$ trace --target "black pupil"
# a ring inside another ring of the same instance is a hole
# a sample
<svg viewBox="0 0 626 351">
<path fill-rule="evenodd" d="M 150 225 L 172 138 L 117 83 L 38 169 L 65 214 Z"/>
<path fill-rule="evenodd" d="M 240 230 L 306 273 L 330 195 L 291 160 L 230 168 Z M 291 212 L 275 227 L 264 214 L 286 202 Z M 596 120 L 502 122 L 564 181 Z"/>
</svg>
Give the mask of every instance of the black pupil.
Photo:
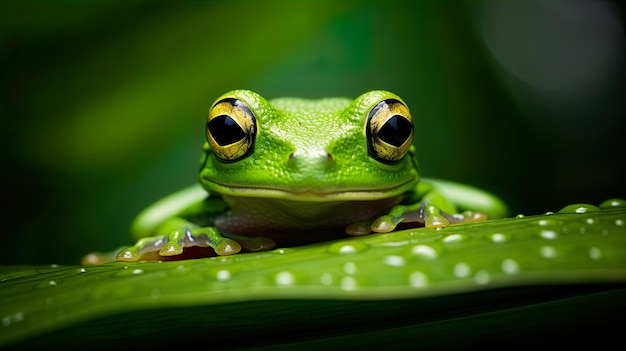
<svg viewBox="0 0 626 351">
<path fill-rule="evenodd" d="M 221 115 L 212 119 L 207 123 L 207 127 L 215 140 L 219 145 L 223 146 L 231 144 L 241 140 L 245 138 L 245 133 L 240 126 L 236 123 L 234 119 L 227 115 Z"/>
<path fill-rule="evenodd" d="M 398 115 L 394 115 L 386 121 L 384 125 L 379 129 L 377 136 L 382 140 L 391 145 L 398 147 L 405 143 L 410 136 L 412 131 L 412 125 L 405 117 Z"/>
</svg>

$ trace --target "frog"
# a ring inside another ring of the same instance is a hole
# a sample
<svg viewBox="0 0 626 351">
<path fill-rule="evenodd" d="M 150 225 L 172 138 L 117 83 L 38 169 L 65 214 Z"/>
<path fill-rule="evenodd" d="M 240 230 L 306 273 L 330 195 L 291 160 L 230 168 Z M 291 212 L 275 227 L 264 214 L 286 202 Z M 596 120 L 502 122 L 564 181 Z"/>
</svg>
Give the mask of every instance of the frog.
<svg viewBox="0 0 626 351">
<path fill-rule="evenodd" d="M 450 181 L 421 177 L 414 144 L 415 124 L 407 103 L 396 94 L 385 90 L 368 91 L 354 99 L 338 97 L 312 99 L 289 97 L 266 99 L 256 92 L 241 89 L 230 91 L 217 98 L 210 107 L 204 126 L 206 138 L 200 162 L 198 183 L 163 198 L 139 213 L 132 223 L 130 231 L 135 244 L 120 250 L 115 255 L 115 261 L 132 262 L 152 258 L 159 259 L 182 257 L 186 251 L 201 247 L 212 255 L 224 256 L 320 242 L 339 238 L 392 232 L 403 227 L 422 226 L 436 230 L 450 225 L 473 223 L 508 216 L 508 207 L 498 196 L 479 188 Z M 96 255 L 82 260 L 97 264 L 105 260 Z"/>
</svg>

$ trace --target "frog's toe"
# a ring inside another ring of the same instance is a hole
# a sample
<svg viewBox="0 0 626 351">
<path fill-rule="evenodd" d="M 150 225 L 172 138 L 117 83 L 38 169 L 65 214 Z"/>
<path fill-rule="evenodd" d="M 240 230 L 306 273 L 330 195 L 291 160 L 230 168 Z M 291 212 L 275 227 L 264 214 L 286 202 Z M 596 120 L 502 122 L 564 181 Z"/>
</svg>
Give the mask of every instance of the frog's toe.
<svg viewBox="0 0 626 351">
<path fill-rule="evenodd" d="M 232 234 L 228 234 L 223 234 L 240 246 L 239 250 L 242 248 L 248 251 L 256 252 L 257 251 L 262 251 L 271 249 L 275 246 L 275 242 L 272 239 L 264 237 L 250 237 Z"/>
<path fill-rule="evenodd" d="M 371 225 L 372 221 L 362 221 L 358 222 L 355 222 L 348 225 L 345 229 L 345 233 L 349 235 L 356 236 L 360 236 L 369 234 L 372 232 Z"/>
<path fill-rule="evenodd" d="M 116 261 L 133 262 L 139 261 L 145 253 L 149 253 L 159 251 L 168 242 L 164 236 L 158 236 L 156 237 L 151 237 L 143 238 L 137 241 L 135 245 L 125 249 L 121 250 L 116 256 Z"/>
<path fill-rule="evenodd" d="M 178 242 L 169 240 L 159 251 L 159 255 L 164 256 L 172 256 L 179 255 L 183 253 L 183 246 Z"/>
<path fill-rule="evenodd" d="M 378 233 L 385 233 L 392 232 L 401 221 L 403 219 L 389 215 L 385 215 L 375 219 L 374 221 L 366 221 L 356 222 L 351 224 L 346 227 L 346 233 L 350 235 L 357 236 L 365 235 L 369 234 L 373 232 Z"/>
<path fill-rule="evenodd" d="M 385 233 L 393 231 L 400 222 L 389 215 L 385 215 L 378 218 L 372 222 L 370 227 L 371 231 L 379 233 Z"/>
<path fill-rule="evenodd" d="M 250 238 L 250 240 L 242 241 L 239 242 L 243 248 L 249 251 L 262 251 L 271 249 L 275 246 L 275 242 L 271 239 L 263 237 L 256 237 L 254 238 Z"/>
<path fill-rule="evenodd" d="M 424 224 L 426 228 L 438 228 L 447 227 L 450 223 L 443 215 L 439 214 L 433 214 L 429 216 L 428 216 Z"/>
<path fill-rule="evenodd" d="M 139 261 L 142 255 L 139 252 L 136 247 L 130 247 L 119 252 L 116 256 L 116 261 L 127 262 L 134 262 Z"/>
<path fill-rule="evenodd" d="M 222 256 L 232 255 L 237 253 L 241 251 L 241 246 L 236 241 L 227 238 L 223 238 L 220 242 L 210 246 L 214 249 L 216 254 Z"/>
</svg>

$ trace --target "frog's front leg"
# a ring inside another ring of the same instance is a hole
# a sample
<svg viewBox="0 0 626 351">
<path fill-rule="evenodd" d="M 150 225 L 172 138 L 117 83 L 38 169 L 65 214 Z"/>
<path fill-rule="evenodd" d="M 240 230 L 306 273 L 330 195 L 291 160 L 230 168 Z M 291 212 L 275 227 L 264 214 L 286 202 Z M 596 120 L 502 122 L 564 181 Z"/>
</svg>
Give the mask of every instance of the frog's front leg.
<svg viewBox="0 0 626 351">
<path fill-rule="evenodd" d="M 350 224 L 346 229 L 347 234 L 356 236 L 365 235 L 373 232 L 382 233 L 392 232 L 399 223 L 423 223 L 426 228 L 438 228 L 445 227 L 451 224 L 466 223 L 472 223 L 486 220 L 487 216 L 483 213 L 471 211 L 466 211 L 462 213 L 448 213 L 443 211 L 436 205 L 424 201 L 409 205 L 399 205 L 395 206 L 385 215 L 379 217 L 371 221 L 363 221 Z"/>
<path fill-rule="evenodd" d="M 240 244 L 231 239 L 223 237 L 215 227 L 199 227 L 187 222 L 178 229 L 163 235 L 158 235 L 139 239 L 134 245 L 119 252 L 116 257 L 116 261 L 139 261 L 145 254 L 157 252 L 159 256 L 174 256 L 182 254 L 185 248 L 190 247 L 212 247 L 217 255 L 230 255 L 238 253 L 241 249 Z"/>
<path fill-rule="evenodd" d="M 162 228 L 170 228 L 164 233 L 149 237 L 139 239 L 136 244 L 119 252 L 116 257 L 116 261 L 139 261 L 144 255 L 158 252 L 158 256 L 174 256 L 182 254 L 185 248 L 192 247 L 210 247 L 214 250 L 216 254 L 222 256 L 235 254 L 241 251 L 242 247 L 249 251 L 258 251 L 270 249 L 274 246 L 274 242 L 270 239 L 266 238 L 250 238 L 242 236 L 231 236 L 221 233 L 217 228 L 210 226 L 204 227 L 200 227 L 184 219 L 176 217 L 171 219 L 162 225 Z"/>
</svg>

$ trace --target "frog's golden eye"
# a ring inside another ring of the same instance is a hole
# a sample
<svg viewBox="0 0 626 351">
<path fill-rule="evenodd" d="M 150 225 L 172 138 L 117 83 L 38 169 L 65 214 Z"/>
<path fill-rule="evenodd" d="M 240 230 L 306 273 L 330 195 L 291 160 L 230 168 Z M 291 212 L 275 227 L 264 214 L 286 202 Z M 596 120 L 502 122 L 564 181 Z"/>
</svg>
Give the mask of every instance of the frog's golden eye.
<svg viewBox="0 0 626 351">
<path fill-rule="evenodd" d="M 215 103 L 209 113 L 206 126 L 206 136 L 211 150 L 213 151 L 217 158 L 225 162 L 234 162 L 242 159 L 251 154 L 254 148 L 257 131 L 256 119 L 250 109 L 243 101 L 233 98 L 225 98 Z"/>
<path fill-rule="evenodd" d="M 384 163 L 391 164 L 398 162 L 408 151 L 412 143 L 413 137 L 413 121 L 407 106 L 401 101 L 394 99 L 388 99 L 381 102 L 374 107 L 369 114 L 367 121 L 366 132 L 368 143 L 368 149 L 370 156 L 379 161 Z"/>
</svg>

